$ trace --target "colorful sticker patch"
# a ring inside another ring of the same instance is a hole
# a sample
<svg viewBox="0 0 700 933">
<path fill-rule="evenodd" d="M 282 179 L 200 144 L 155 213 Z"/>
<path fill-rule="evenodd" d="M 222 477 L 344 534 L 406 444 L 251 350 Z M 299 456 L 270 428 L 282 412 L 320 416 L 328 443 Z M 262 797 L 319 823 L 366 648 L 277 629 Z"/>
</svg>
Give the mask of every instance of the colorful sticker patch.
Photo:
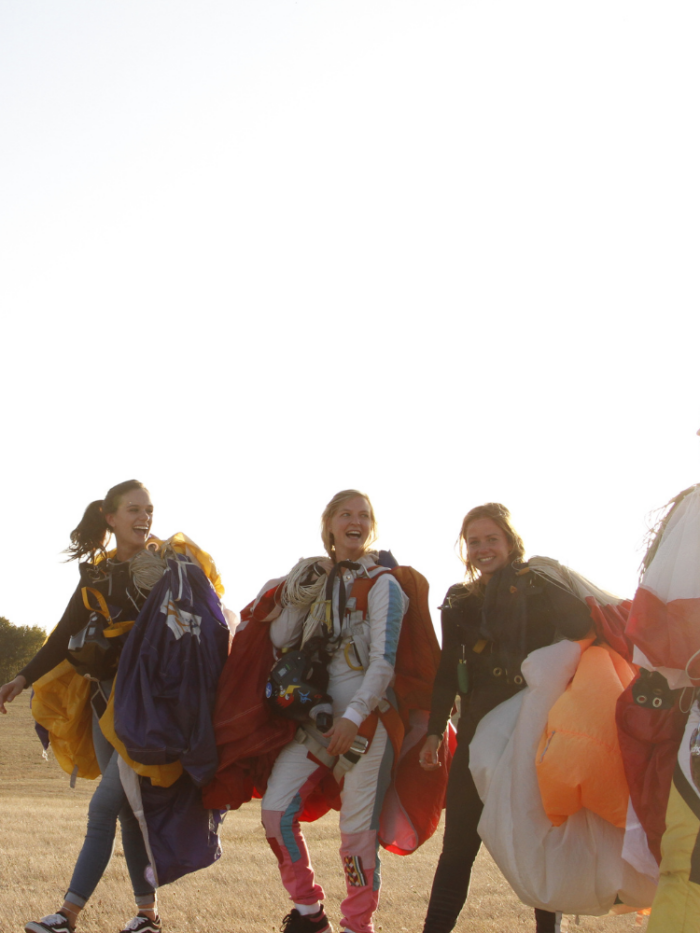
<svg viewBox="0 0 700 933">
<path fill-rule="evenodd" d="M 360 856 L 345 856 L 343 860 L 346 877 L 348 884 L 357 887 L 364 887 L 366 882 L 362 867 L 362 862 Z"/>
</svg>

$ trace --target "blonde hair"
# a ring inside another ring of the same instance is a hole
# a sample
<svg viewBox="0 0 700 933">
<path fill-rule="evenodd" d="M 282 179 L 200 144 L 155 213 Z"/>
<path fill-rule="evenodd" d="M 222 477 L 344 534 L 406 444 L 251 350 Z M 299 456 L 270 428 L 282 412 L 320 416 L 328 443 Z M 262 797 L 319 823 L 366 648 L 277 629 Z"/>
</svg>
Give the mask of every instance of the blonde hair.
<svg viewBox="0 0 700 933">
<path fill-rule="evenodd" d="M 324 547 L 328 555 L 334 559 L 335 548 L 330 527 L 331 521 L 340 510 L 343 504 L 351 499 L 358 497 L 364 498 L 368 504 L 371 524 L 370 535 L 366 544 L 365 551 L 377 540 L 377 524 L 371 500 L 366 494 L 355 489 L 348 489 L 337 493 L 326 506 L 321 517 L 321 535 Z"/>
<path fill-rule="evenodd" d="M 473 522 L 480 519 L 491 519 L 504 533 L 510 548 L 509 561 L 522 559 L 525 553 L 523 540 L 514 528 L 510 512 L 503 504 L 492 502 L 471 509 L 465 516 L 463 520 L 458 541 L 460 559 L 464 562 L 468 589 L 470 592 L 479 589 L 483 586 L 478 569 L 471 563 L 468 557 L 467 538 L 468 526 Z"/>
</svg>

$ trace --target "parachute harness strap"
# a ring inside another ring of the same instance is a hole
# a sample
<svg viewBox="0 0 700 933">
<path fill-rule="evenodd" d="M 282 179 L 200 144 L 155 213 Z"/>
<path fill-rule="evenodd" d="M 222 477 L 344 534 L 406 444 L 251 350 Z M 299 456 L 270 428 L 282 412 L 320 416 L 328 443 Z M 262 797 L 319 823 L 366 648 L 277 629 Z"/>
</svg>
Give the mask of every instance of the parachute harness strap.
<svg viewBox="0 0 700 933">
<path fill-rule="evenodd" d="M 112 622 L 111 616 L 104 596 L 96 589 L 89 587 L 83 587 L 81 593 L 84 605 L 89 611 L 101 615 L 106 621 L 106 625 L 102 633 L 105 637 L 110 638 L 117 637 L 129 631 L 135 625 L 135 620 L 126 620 L 116 623 Z M 93 596 L 97 601 L 99 609 L 90 604 L 90 596 Z"/>
<path fill-rule="evenodd" d="M 84 606 L 91 612 L 95 612 L 103 616 L 107 623 L 111 625 L 111 616 L 104 596 L 96 589 L 89 587 L 83 587 L 81 591 Z M 90 595 L 94 596 L 97 601 L 99 609 L 94 607 L 90 604 Z"/>
<path fill-rule="evenodd" d="M 690 672 L 690 667 L 695 659 L 700 655 L 700 649 L 699 649 L 693 653 L 686 664 L 685 668 L 685 672 L 689 679 L 694 683 L 700 684 L 700 676 L 693 677 L 693 676 Z"/>
</svg>

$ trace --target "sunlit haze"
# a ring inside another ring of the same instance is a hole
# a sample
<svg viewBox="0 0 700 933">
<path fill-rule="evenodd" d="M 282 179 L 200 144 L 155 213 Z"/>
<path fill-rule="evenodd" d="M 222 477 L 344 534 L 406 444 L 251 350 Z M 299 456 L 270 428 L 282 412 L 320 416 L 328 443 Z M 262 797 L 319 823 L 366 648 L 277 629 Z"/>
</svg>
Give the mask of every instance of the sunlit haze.
<svg viewBox="0 0 700 933">
<path fill-rule="evenodd" d="M 321 553 L 319 515 L 335 491 L 353 486 L 370 494 L 380 525 L 380 544 L 429 577 L 433 612 L 462 570 L 454 547 L 462 517 L 472 506 L 495 499 L 508 505 L 529 553 L 554 556 L 619 595 L 633 594 L 647 514 L 700 477 L 698 261 L 700 201 L 698 6 L 696 2 L 401 2 L 108 0 L 101 2 L 5 0 L 0 7 L 0 234 L 2 507 L 0 613 L 15 624 L 56 625 L 78 578 L 61 554 L 87 503 L 132 476 L 150 487 L 160 537 L 182 530 L 215 557 L 225 582 L 227 606 L 239 610 L 268 578 L 283 574 L 300 557 Z"/>
</svg>

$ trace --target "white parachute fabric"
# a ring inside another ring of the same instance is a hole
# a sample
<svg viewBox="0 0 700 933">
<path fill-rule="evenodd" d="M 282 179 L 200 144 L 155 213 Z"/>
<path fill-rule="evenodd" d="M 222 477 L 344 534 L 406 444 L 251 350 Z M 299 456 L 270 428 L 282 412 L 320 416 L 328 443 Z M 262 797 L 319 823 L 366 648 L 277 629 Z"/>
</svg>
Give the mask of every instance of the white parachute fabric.
<svg viewBox="0 0 700 933">
<path fill-rule="evenodd" d="M 659 874 L 659 866 L 650 850 L 646 834 L 637 815 L 630 797 L 628 808 L 622 854 L 622 858 L 640 873 L 646 875 L 654 884 L 658 884 Z"/>
<path fill-rule="evenodd" d="M 551 558 L 536 556 L 529 559 L 527 563 L 529 568 L 535 573 L 545 577 L 572 593 L 584 602 L 589 598 L 593 598 L 599 605 L 604 606 L 609 604 L 616 605 L 623 602 L 622 598 L 602 589 L 579 573 Z"/>
<path fill-rule="evenodd" d="M 698 533 L 700 526 L 700 485 L 683 499 L 673 511 L 663 531 L 658 547 L 651 563 L 645 572 L 640 585 L 649 590 L 666 604 L 674 600 L 700 598 L 700 537 Z"/>
<path fill-rule="evenodd" d="M 478 830 L 491 855 L 521 900 L 530 906 L 572 914 L 602 915 L 610 911 L 617 899 L 636 909 L 650 906 L 656 889 L 653 882 L 622 859 L 624 831 L 584 808 L 555 828 L 547 818 L 542 804 L 536 772 L 535 758 L 540 738 L 546 726 L 549 710 L 566 688 L 579 663 L 582 648 L 575 642 L 563 641 L 531 653 L 521 666 L 528 688 L 490 712 L 479 725 L 470 746 L 470 768 L 485 806 Z"/>
</svg>

